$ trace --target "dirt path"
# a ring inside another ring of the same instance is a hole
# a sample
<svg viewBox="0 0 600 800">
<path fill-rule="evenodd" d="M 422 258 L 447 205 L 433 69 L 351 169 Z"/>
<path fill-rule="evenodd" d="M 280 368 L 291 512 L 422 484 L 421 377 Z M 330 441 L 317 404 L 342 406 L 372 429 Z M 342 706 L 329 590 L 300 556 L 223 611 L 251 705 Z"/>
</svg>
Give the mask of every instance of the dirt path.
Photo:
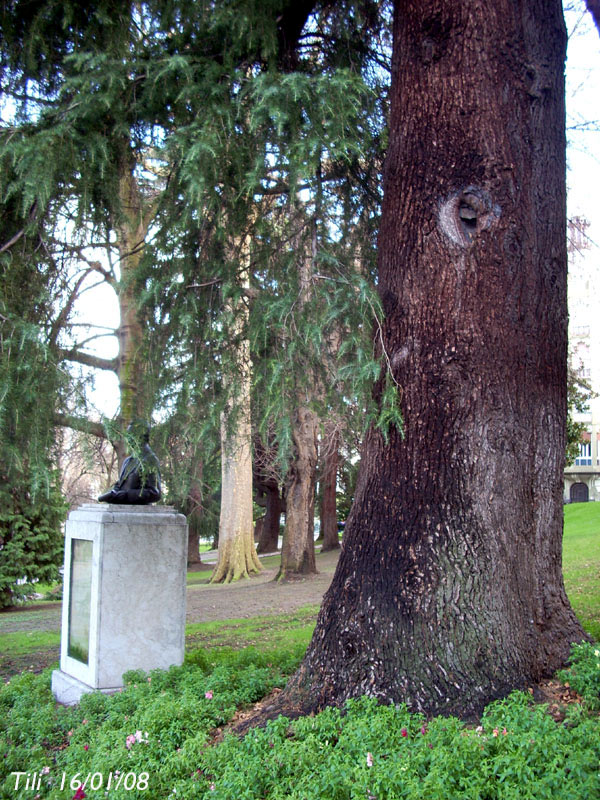
<svg viewBox="0 0 600 800">
<path fill-rule="evenodd" d="M 260 575 L 228 585 L 190 584 L 187 590 L 187 623 L 193 623 L 286 614 L 308 605 L 319 605 L 331 581 L 340 553 L 336 552 L 317 555 L 318 574 L 281 583 L 274 582 L 277 567 L 267 567 Z M 0 634 L 21 632 L 30 633 L 37 631 L 61 631 L 61 603 L 45 603 L 0 613 Z M 6 679 L 23 670 L 39 672 L 59 659 L 59 646 L 53 647 L 22 655 L 9 657 L 2 652 L 0 643 L 0 679 Z"/>
<path fill-rule="evenodd" d="M 336 551 L 317 556 L 317 566 L 319 574 L 282 583 L 275 582 L 276 568 L 265 569 L 260 575 L 228 585 L 193 585 L 188 587 L 187 596 L 187 623 L 221 620 L 287 613 L 309 604 L 320 604 L 323 596 L 331 581 L 340 551 Z"/>
<path fill-rule="evenodd" d="M 338 559 L 339 551 L 316 556 L 319 574 L 282 583 L 275 583 L 276 568 L 267 568 L 259 575 L 227 585 L 193 584 L 187 588 L 187 607 L 186 622 L 192 623 L 286 613 L 306 605 L 319 604 L 331 581 Z M 0 633 L 32 631 L 59 631 L 61 623 L 61 603 L 45 603 L 0 613 Z"/>
</svg>

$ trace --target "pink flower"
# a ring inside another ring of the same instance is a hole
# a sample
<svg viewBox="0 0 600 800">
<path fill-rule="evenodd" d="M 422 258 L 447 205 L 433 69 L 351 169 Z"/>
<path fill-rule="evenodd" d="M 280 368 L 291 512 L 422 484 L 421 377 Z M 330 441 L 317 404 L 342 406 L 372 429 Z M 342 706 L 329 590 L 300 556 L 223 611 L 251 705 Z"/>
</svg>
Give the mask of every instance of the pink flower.
<svg viewBox="0 0 600 800">
<path fill-rule="evenodd" d="M 41 771 L 41 774 L 45 775 L 50 773 L 50 767 L 48 766 L 44 766 Z"/>
<path fill-rule="evenodd" d="M 421 729 L 421 733 L 422 735 L 426 735 L 427 731 L 427 726 L 425 725 L 423 725 Z"/>
<path fill-rule="evenodd" d="M 72 728 L 69 732 L 68 730 L 67 736 L 69 737 L 73 737 L 72 736 L 74 732 Z"/>
<path fill-rule="evenodd" d="M 211 783 L 209 787 L 210 791 L 215 791 L 215 787 L 216 788 L 214 783 Z"/>
<path fill-rule="evenodd" d="M 205 692 L 205 698 L 210 700 L 211 699 L 213 698 L 213 694 L 212 690 L 210 690 Z"/>
<path fill-rule="evenodd" d="M 89 745 L 85 744 L 84 746 L 84 750 L 87 751 L 89 750 Z"/>
<path fill-rule="evenodd" d="M 494 728 L 492 734 L 495 738 L 496 737 L 499 735 L 499 731 L 498 728 Z"/>
<path fill-rule="evenodd" d="M 371 753 L 369 752 L 367 752 L 366 758 L 366 762 L 368 767 L 372 767 L 373 765 L 373 757 Z"/>
<path fill-rule="evenodd" d="M 131 734 L 126 737 L 126 741 L 125 745 L 128 750 L 130 749 L 132 745 L 136 742 L 136 738 L 135 735 Z"/>
<path fill-rule="evenodd" d="M 84 800 L 85 797 L 86 799 L 86 795 L 84 791 L 82 786 L 80 786 L 73 797 L 72 800 Z"/>
<path fill-rule="evenodd" d="M 401 735 L 402 737 L 406 737 L 408 736 L 408 732 L 406 728 L 402 728 L 401 731 Z"/>
<path fill-rule="evenodd" d="M 505 736 L 508 735 L 508 732 L 506 728 L 503 728 L 502 734 Z"/>
</svg>

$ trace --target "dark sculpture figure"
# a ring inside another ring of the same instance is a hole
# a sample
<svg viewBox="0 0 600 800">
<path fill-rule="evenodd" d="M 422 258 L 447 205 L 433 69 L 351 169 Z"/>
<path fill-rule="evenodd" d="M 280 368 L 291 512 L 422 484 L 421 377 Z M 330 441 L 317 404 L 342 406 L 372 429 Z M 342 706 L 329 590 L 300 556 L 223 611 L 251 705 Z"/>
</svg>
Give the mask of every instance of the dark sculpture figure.
<svg viewBox="0 0 600 800">
<path fill-rule="evenodd" d="M 118 480 L 110 490 L 98 497 L 98 501 L 116 504 L 148 504 L 158 501 L 161 496 L 161 480 L 158 459 L 149 446 L 149 438 L 150 426 L 144 420 L 134 420 L 126 430 L 135 444 L 134 448 L 140 455 L 131 455 L 126 458 L 121 468 Z"/>
</svg>

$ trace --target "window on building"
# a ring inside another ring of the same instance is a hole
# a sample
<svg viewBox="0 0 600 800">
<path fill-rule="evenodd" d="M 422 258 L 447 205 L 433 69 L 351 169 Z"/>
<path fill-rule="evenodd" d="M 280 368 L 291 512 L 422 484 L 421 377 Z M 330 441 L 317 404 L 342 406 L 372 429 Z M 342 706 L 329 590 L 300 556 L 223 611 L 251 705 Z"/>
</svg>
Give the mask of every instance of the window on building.
<svg viewBox="0 0 600 800">
<path fill-rule="evenodd" d="M 591 446 L 591 442 L 584 442 L 579 444 L 579 456 L 575 459 L 575 464 L 579 466 L 592 466 Z"/>
</svg>

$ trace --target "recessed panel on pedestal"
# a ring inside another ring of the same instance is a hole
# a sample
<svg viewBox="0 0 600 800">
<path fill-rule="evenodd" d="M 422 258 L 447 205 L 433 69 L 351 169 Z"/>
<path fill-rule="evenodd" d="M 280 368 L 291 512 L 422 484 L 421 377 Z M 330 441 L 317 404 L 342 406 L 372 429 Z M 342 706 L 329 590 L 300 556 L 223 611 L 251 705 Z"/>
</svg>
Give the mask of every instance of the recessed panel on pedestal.
<svg viewBox="0 0 600 800">
<path fill-rule="evenodd" d="M 68 636 L 67 655 L 87 665 L 89 661 L 92 575 L 93 542 L 85 539 L 72 539 L 71 550 L 69 609 Z"/>
</svg>

